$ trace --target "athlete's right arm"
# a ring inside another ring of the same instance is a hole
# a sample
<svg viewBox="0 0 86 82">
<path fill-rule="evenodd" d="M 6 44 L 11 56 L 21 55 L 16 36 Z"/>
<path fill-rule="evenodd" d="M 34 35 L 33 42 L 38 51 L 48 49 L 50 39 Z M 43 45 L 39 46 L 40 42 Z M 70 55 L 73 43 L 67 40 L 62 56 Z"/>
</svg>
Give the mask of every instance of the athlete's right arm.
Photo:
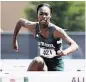
<svg viewBox="0 0 86 82">
<path fill-rule="evenodd" d="M 13 49 L 17 51 L 18 51 L 18 47 L 17 36 L 19 32 L 19 30 L 22 28 L 20 27 L 25 27 L 26 28 L 30 31 L 33 32 L 33 30 L 36 24 L 36 22 L 29 21 L 25 19 L 21 18 L 20 19 L 17 23 L 14 30 L 13 39 Z"/>
</svg>

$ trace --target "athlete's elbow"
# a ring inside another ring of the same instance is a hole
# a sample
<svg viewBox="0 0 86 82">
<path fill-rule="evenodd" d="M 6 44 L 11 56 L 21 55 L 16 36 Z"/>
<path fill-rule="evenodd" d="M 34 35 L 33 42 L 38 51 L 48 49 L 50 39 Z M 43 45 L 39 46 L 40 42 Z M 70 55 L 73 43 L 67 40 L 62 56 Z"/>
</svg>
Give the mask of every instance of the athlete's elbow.
<svg viewBox="0 0 86 82">
<path fill-rule="evenodd" d="M 74 46 L 75 50 L 78 50 L 79 48 L 78 44 L 76 43 L 74 43 Z"/>
<path fill-rule="evenodd" d="M 18 24 L 22 25 L 23 23 L 22 19 L 19 19 Z"/>
<path fill-rule="evenodd" d="M 17 23 L 18 26 L 24 26 L 24 23 L 22 18 L 20 18 Z"/>
<path fill-rule="evenodd" d="M 17 32 L 18 32 L 22 26 L 22 24 L 21 20 L 18 20 L 15 27 L 14 32 L 15 35 L 16 33 Z"/>
<path fill-rule="evenodd" d="M 75 51 L 79 49 L 79 47 L 77 43 L 75 42 L 71 42 L 73 43 L 70 43 L 72 50 Z"/>
</svg>

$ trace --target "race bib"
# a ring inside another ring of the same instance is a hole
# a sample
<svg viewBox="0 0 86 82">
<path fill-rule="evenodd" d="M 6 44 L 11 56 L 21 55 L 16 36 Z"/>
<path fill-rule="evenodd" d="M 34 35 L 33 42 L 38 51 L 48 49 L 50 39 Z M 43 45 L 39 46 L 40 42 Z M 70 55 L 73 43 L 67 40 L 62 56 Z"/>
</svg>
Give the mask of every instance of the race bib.
<svg viewBox="0 0 86 82">
<path fill-rule="evenodd" d="M 52 58 L 52 57 L 56 56 L 56 53 L 54 49 L 48 49 L 40 48 L 40 55 L 41 55 L 48 58 Z"/>
</svg>

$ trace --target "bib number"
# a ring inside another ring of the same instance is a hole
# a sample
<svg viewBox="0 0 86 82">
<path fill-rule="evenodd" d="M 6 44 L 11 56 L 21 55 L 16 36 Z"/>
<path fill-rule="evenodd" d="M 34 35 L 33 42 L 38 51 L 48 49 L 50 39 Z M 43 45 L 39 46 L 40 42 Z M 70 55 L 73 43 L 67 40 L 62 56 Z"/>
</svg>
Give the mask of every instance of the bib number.
<svg viewBox="0 0 86 82">
<path fill-rule="evenodd" d="M 52 56 L 52 51 L 48 49 L 44 49 L 43 53 L 44 55 L 48 55 L 51 54 Z"/>
<path fill-rule="evenodd" d="M 51 58 L 55 56 L 56 56 L 56 51 L 55 53 L 54 49 L 46 49 L 40 48 L 40 55 L 45 56 L 43 57 Z"/>
</svg>

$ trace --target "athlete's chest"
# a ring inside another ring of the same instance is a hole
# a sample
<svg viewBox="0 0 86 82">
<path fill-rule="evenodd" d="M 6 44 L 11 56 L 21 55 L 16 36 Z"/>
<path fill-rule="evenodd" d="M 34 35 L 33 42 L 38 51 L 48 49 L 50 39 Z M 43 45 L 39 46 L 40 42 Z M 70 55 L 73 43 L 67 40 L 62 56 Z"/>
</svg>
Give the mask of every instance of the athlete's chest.
<svg viewBox="0 0 86 82">
<path fill-rule="evenodd" d="M 52 44 L 54 39 L 53 38 L 51 34 L 47 35 L 44 34 L 44 37 L 43 35 L 39 33 L 38 35 L 37 33 L 35 37 L 38 42 L 44 42 L 42 43 Z M 46 37 L 48 38 L 45 38 Z"/>
<path fill-rule="evenodd" d="M 53 31 L 52 33 L 50 28 L 46 30 L 40 30 L 42 31 L 39 30 L 37 31 L 35 37 L 38 42 L 50 43 L 50 45 L 53 41 Z"/>
<path fill-rule="evenodd" d="M 39 36 L 40 34 L 43 38 L 48 39 L 48 38 L 50 34 L 50 29 L 49 28 L 47 29 L 43 29 L 41 30 L 40 28 L 39 32 Z"/>
</svg>

